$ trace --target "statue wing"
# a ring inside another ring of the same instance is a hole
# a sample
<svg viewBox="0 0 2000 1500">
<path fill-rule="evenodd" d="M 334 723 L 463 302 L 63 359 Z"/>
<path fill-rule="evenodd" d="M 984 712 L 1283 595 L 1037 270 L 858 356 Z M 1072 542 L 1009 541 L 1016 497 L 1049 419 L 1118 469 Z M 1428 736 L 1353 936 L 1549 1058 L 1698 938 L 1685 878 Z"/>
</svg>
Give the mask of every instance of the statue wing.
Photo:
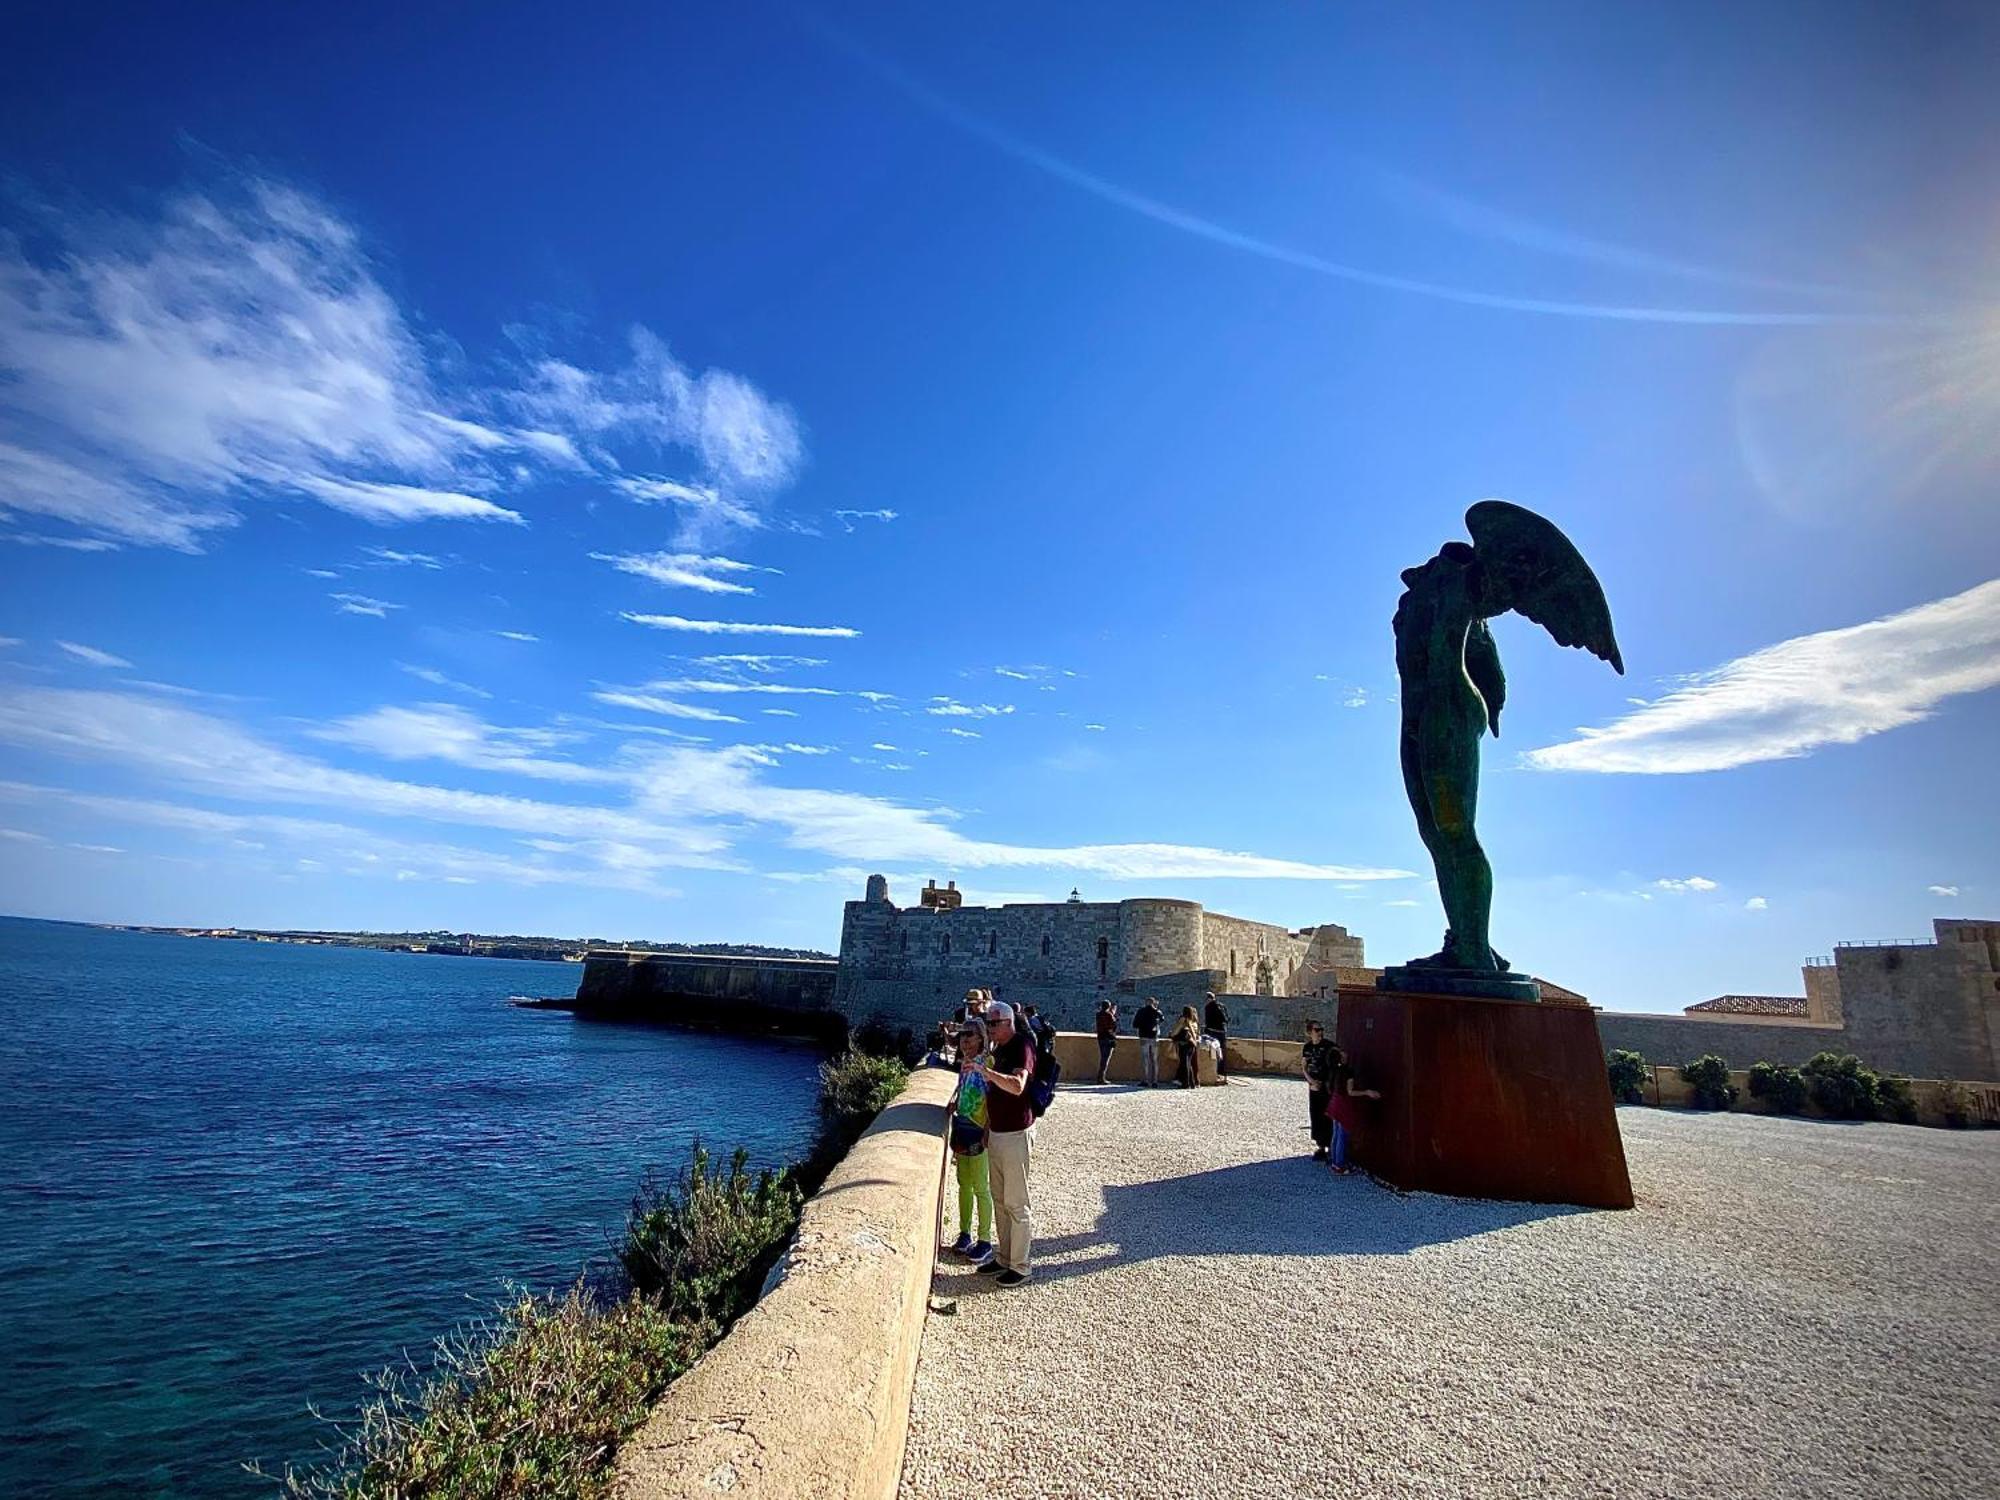
<svg viewBox="0 0 2000 1500">
<path fill-rule="evenodd" d="M 1573 544 L 1549 520 L 1506 501 L 1486 500 L 1472 506 L 1465 517 L 1479 563 L 1488 576 L 1488 593 L 1497 613 L 1512 609 L 1545 627 L 1559 644 L 1584 648 L 1608 662 L 1622 675 L 1622 658 L 1614 636 L 1609 607 L 1598 579 Z"/>
</svg>

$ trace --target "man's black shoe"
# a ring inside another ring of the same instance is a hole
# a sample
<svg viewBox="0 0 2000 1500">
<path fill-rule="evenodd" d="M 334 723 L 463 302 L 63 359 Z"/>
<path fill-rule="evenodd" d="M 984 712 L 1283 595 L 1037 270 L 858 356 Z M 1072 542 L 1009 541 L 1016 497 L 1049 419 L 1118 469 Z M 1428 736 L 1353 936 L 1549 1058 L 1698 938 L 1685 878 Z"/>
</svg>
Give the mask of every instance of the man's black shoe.
<svg viewBox="0 0 2000 1500">
<path fill-rule="evenodd" d="M 995 1275 L 1003 1273 L 1007 1269 L 996 1260 L 990 1260 L 976 1267 L 975 1274 L 986 1275 Z"/>
<path fill-rule="evenodd" d="M 1029 1275 L 1012 1269 L 1008 1269 L 1000 1273 L 996 1281 L 998 1287 L 1009 1289 L 1027 1284 L 1031 1279 Z"/>
</svg>

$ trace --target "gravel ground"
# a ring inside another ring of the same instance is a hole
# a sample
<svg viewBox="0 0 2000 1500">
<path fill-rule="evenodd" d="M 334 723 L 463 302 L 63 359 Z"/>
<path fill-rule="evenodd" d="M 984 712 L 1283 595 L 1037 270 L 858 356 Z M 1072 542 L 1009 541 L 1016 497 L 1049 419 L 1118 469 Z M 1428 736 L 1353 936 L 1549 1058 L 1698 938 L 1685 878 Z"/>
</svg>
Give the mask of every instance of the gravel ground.
<svg viewBox="0 0 2000 1500">
<path fill-rule="evenodd" d="M 2000 1496 L 2000 1134 L 1629 1109 L 1619 1112 L 1639 1207 L 1619 1214 L 1391 1193 L 1358 1175 L 1338 1179 L 1308 1161 L 1302 1084 L 1261 1078 L 1201 1091 L 1067 1088 L 1039 1130 L 1033 1176 L 1038 1232 L 1033 1285 L 1010 1292 L 941 1261 L 918 1371 L 901 1492 L 906 1497 L 1204 1496 Z"/>
</svg>

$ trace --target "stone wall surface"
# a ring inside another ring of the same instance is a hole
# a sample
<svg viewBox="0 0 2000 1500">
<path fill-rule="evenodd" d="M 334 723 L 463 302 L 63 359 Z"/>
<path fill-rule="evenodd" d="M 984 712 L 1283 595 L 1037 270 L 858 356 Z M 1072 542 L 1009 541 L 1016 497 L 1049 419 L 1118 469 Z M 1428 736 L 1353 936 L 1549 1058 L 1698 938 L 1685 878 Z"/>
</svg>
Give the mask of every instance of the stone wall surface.
<svg viewBox="0 0 2000 1500">
<path fill-rule="evenodd" d="M 608 950 L 587 955 L 573 1007 L 577 1014 L 599 1019 L 679 1024 L 704 1029 L 801 1034 L 835 1041 L 845 1028 L 835 1005 L 837 966 L 833 961 L 746 958 L 718 955 L 662 955 Z"/>
<path fill-rule="evenodd" d="M 1676 1065 L 1713 1052 L 1731 1063 L 1747 1065 L 1758 1061 L 1797 1066 L 1822 1050 L 1847 1050 L 1844 1031 L 1839 1027 L 1807 1022 L 1730 1021 L 1719 1019 L 1698 1019 L 1676 1014 L 1647 1014 L 1602 1010 L 1598 1012 L 1599 1033 L 1606 1050 L 1634 1050 L 1651 1062 Z"/>
<path fill-rule="evenodd" d="M 933 1265 L 945 1158 L 943 1135 L 954 1074 L 940 1068 L 915 1072 L 903 1094 L 875 1121 L 807 1206 L 775 1285 L 698 1364 L 671 1386 L 646 1422 L 620 1449 L 614 1491 L 619 1500 L 660 1500 L 728 1494 L 746 1500 L 867 1500 L 896 1494 Z"/>
<path fill-rule="evenodd" d="M 1925 1077 L 1995 1077 L 1992 1005 L 1999 982 L 1989 947 L 1981 941 L 1944 940 L 1944 929 L 1963 927 L 1976 930 L 1989 924 L 1939 922 L 1939 941 L 1932 944 L 1847 946 L 1835 950 L 1839 996 L 1851 1050 L 1873 1065 Z"/>
</svg>

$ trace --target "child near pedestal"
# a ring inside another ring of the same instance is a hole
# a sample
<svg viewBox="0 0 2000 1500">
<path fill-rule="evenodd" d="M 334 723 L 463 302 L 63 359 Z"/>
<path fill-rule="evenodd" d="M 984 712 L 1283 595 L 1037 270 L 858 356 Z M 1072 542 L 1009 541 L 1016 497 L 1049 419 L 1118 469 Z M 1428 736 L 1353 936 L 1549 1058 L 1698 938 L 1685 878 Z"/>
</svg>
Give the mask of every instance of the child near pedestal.
<svg viewBox="0 0 2000 1500">
<path fill-rule="evenodd" d="M 1343 1050 L 1335 1044 L 1329 1044 L 1331 1066 L 1328 1071 L 1328 1113 L 1332 1123 L 1330 1166 L 1335 1173 L 1346 1174 L 1352 1171 L 1347 1162 L 1350 1134 L 1356 1123 L 1357 1110 L 1354 1101 L 1358 1098 L 1381 1099 L 1381 1091 L 1361 1085 Z"/>
</svg>

